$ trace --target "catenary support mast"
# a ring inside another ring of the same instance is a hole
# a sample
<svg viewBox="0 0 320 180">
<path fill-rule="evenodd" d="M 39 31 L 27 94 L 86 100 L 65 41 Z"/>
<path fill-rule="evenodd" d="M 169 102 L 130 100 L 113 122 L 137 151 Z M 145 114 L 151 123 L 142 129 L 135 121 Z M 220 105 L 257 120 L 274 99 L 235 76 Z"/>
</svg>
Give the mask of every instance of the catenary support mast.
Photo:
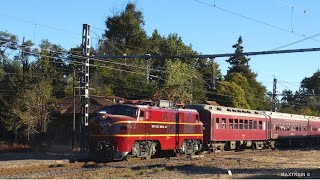
<svg viewBox="0 0 320 180">
<path fill-rule="evenodd" d="M 83 59 L 83 63 L 81 69 L 80 90 L 81 115 L 81 138 L 80 149 L 83 153 L 84 152 L 88 150 L 88 135 L 89 115 L 89 66 L 90 46 L 90 25 L 86 24 L 83 24 L 82 39 L 82 52 L 84 56 L 86 56 L 87 57 Z"/>
</svg>

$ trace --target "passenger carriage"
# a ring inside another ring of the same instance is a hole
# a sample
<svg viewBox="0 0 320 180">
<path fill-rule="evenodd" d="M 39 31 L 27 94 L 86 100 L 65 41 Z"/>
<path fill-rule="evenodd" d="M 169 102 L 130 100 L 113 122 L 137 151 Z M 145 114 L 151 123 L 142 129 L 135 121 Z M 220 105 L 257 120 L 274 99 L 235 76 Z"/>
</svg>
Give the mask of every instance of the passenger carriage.
<svg viewBox="0 0 320 180">
<path fill-rule="evenodd" d="M 309 122 L 307 118 L 305 116 L 301 115 L 283 113 L 273 112 L 265 112 L 266 115 L 269 116 L 271 126 L 269 134 L 270 134 L 270 139 L 271 139 L 278 142 L 279 143 L 285 143 L 289 145 L 291 145 L 293 141 L 297 141 L 302 140 L 302 141 L 307 140 L 309 132 Z"/>
<path fill-rule="evenodd" d="M 204 128 L 204 142 L 207 143 L 207 147 L 210 152 L 219 150 L 221 151 L 225 149 L 229 150 L 232 149 L 243 149 L 247 147 L 257 149 L 261 149 L 265 146 L 274 146 L 274 144 L 268 141 L 268 122 L 269 118 L 261 111 L 256 111 L 252 110 L 208 105 L 189 105 L 185 107 L 188 108 L 195 109 L 199 111 L 201 121 L 203 122 Z"/>
</svg>

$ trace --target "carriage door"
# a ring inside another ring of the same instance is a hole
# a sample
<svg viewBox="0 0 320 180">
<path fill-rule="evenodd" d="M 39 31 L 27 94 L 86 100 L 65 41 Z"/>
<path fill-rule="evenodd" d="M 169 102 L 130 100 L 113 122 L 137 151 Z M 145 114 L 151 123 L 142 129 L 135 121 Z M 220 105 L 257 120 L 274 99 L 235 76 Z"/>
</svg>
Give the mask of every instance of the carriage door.
<svg viewBox="0 0 320 180">
<path fill-rule="evenodd" d="M 268 129 L 266 130 L 267 132 L 267 139 L 272 139 L 273 137 L 272 138 L 273 132 L 273 126 L 274 126 L 270 116 L 266 116 L 266 121 L 268 125 Z"/>
</svg>

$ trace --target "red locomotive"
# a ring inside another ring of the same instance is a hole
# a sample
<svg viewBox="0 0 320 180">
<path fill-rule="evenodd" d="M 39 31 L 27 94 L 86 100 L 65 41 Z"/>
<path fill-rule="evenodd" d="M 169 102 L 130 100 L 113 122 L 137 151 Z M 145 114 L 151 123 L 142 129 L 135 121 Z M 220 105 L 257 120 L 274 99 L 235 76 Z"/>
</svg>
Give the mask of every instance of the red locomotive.
<svg viewBox="0 0 320 180">
<path fill-rule="evenodd" d="M 90 122 L 90 134 L 89 132 L 90 154 L 91 158 L 97 160 L 119 160 L 124 159 L 130 156 L 149 158 L 157 152 L 168 150 L 172 150 L 178 153 L 188 153 L 192 154 L 200 151 L 203 139 L 203 124 L 199 119 L 199 115 L 196 110 L 186 109 L 166 109 L 162 108 L 138 105 L 124 105 L 114 105 L 104 108 L 100 112 L 100 117 L 97 117 Z"/>
</svg>

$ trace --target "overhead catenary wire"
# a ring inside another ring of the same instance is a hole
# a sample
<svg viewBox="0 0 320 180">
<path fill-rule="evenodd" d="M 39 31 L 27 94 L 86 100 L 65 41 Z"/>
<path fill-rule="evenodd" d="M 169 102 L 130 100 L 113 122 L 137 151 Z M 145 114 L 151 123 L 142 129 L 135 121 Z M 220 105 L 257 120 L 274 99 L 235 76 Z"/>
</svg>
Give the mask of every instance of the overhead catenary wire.
<svg viewBox="0 0 320 180">
<path fill-rule="evenodd" d="M 215 4 L 213 5 L 209 3 L 204 2 L 199 0 L 193 0 L 193 1 L 209 6 L 220 10 L 240 17 L 257 23 L 267 26 L 268 26 L 272 28 L 277 29 L 281 31 L 293 34 L 299 36 L 306 37 L 306 35 L 295 32 L 294 31 L 283 28 L 269 23 L 256 19 L 243 15 L 239 13 L 234 12 L 224 8 L 220 7 Z M 311 39 L 315 41 L 320 42 L 320 40 L 319 40 L 312 38 Z"/>
<path fill-rule="evenodd" d="M 320 35 L 320 33 L 316 33 L 318 34 L 315 34 L 311 36 L 309 36 L 299 40 L 286 44 L 273 49 L 272 50 L 272 51 L 282 49 L 289 46 L 300 43 L 309 39 L 315 38 L 316 37 Z"/>
</svg>

